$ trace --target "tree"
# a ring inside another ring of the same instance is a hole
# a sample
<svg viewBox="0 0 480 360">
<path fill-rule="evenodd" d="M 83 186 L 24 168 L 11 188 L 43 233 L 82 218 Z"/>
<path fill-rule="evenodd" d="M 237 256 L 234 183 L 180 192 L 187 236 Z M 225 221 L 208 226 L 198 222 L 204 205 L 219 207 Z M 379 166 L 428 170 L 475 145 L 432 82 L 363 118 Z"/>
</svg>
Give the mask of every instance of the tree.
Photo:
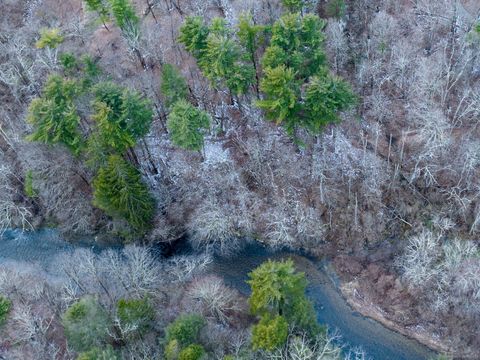
<svg viewBox="0 0 480 360">
<path fill-rule="evenodd" d="M 266 111 L 267 118 L 274 120 L 279 124 L 283 124 L 288 134 L 292 136 L 298 121 L 297 117 L 301 109 L 301 105 L 298 101 L 300 94 L 300 83 L 295 78 L 295 74 L 292 68 L 287 68 L 284 64 L 277 67 L 265 69 L 265 76 L 262 80 L 260 88 L 266 95 L 264 99 L 257 102 L 258 106 Z"/>
<path fill-rule="evenodd" d="M 249 299 L 250 309 L 254 315 L 267 316 L 282 316 L 287 320 L 290 325 L 295 325 L 309 333 L 314 334 L 320 331 L 312 304 L 305 296 L 305 292 L 307 283 L 304 273 L 297 273 L 292 260 L 278 261 L 273 261 L 269 260 L 258 267 L 249 274 L 250 279 L 248 282 L 252 289 L 252 293 Z"/>
<path fill-rule="evenodd" d="M 258 350 L 260 349 L 268 351 L 272 351 L 280 347 L 286 343 L 288 335 L 288 323 L 284 317 L 278 315 L 272 318 L 268 315 L 262 317 L 258 324 L 254 325 L 252 332 L 252 346 L 253 350 Z"/>
<path fill-rule="evenodd" d="M 101 167 L 93 181 L 94 193 L 94 198 L 93 202 L 95 206 L 103 210 L 109 215 L 115 218 L 120 218 L 126 220 L 132 228 L 143 234 L 151 227 L 151 222 L 153 218 L 155 207 L 155 201 L 150 195 L 147 187 L 142 181 L 140 173 L 131 165 L 118 155 L 110 155 L 108 159 L 105 167 Z"/>
<path fill-rule="evenodd" d="M 180 73 L 178 69 L 174 65 L 168 64 L 164 64 L 162 70 L 162 74 L 161 91 L 163 96 L 165 100 L 165 104 L 167 108 L 171 108 L 177 101 L 182 100 L 186 100 L 188 95 L 188 87 L 184 77 Z"/>
<path fill-rule="evenodd" d="M 148 99 L 143 98 L 138 92 L 123 88 L 113 83 L 108 82 L 97 84 L 93 89 L 95 96 L 94 108 L 95 112 L 92 117 L 97 125 L 98 135 L 94 141 L 99 141 L 104 148 L 110 149 L 110 152 L 123 153 L 128 149 L 133 147 L 139 139 L 147 134 L 150 128 L 153 115 L 151 103 Z"/>
<path fill-rule="evenodd" d="M 205 355 L 205 351 L 203 347 L 201 345 L 195 344 L 191 344 L 193 345 L 190 345 L 184 349 L 179 353 L 178 360 L 199 360 Z"/>
<path fill-rule="evenodd" d="M 191 16 L 187 17 L 183 25 L 181 26 L 178 41 L 183 44 L 189 53 L 190 53 L 198 60 L 202 58 L 204 54 L 205 50 L 207 46 L 207 38 L 209 34 L 209 29 L 204 23 L 202 17 L 198 16 Z"/>
<path fill-rule="evenodd" d="M 197 151 L 202 149 L 204 142 L 204 132 L 210 127 L 210 118 L 207 113 L 195 107 L 184 100 L 178 100 L 172 108 L 167 120 L 167 126 L 172 142 L 176 145 L 187 150 Z"/>
<path fill-rule="evenodd" d="M 327 123 L 338 121 L 337 113 L 346 109 L 355 103 L 355 98 L 349 86 L 341 79 L 331 75 L 326 63 L 326 56 L 323 48 L 324 36 L 322 32 L 326 22 L 311 14 L 302 17 L 299 13 L 289 13 L 276 21 L 273 27 L 271 41 L 262 59 L 265 74 L 261 82 L 260 87 L 265 96 L 256 104 L 265 111 L 268 119 L 273 120 L 284 126 L 288 134 L 295 135 L 296 127 L 302 127 L 314 134 L 318 134 Z"/>
<path fill-rule="evenodd" d="M 153 308 L 147 299 L 120 299 L 117 304 L 117 311 L 118 325 L 122 334 L 130 336 L 135 335 L 142 335 L 149 329 L 155 316 L 155 313 Z"/>
<path fill-rule="evenodd" d="M 77 351 L 87 351 L 96 346 L 102 346 L 108 337 L 109 320 L 105 311 L 93 297 L 85 297 L 70 306 L 62 316 L 62 323 L 65 329 L 65 334 L 69 344 Z"/>
<path fill-rule="evenodd" d="M 45 28 L 40 30 L 40 36 L 39 40 L 35 44 L 38 49 L 40 49 L 49 48 L 54 49 L 60 44 L 64 41 L 64 37 L 60 34 L 60 29 L 56 28 Z"/>
<path fill-rule="evenodd" d="M 208 27 L 204 24 L 202 19 L 198 17 L 189 17 L 181 28 L 179 40 L 196 59 L 205 77 L 209 79 L 214 87 L 218 87 L 224 83 L 231 92 L 237 95 L 245 93 L 253 82 L 254 76 L 254 71 L 253 64 L 249 62 L 249 57 L 246 51 L 239 45 L 231 31 L 227 28 L 225 20 L 220 18 L 214 18 Z"/>
<path fill-rule="evenodd" d="M 303 6 L 304 2 L 304 0 L 282 0 L 282 4 L 291 12 L 297 12 L 301 10 Z"/>
<path fill-rule="evenodd" d="M 80 119 L 77 113 L 76 107 L 73 101 L 78 92 L 78 88 L 76 82 L 72 80 L 64 80 L 60 75 L 52 75 L 48 78 L 43 92 L 42 97 L 34 99 L 31 103 L 28 110 L 27 120 L 34 128 L 34 132 L 27 137 L 31 141 L 38 141 L 47 144 L 55 144 L 60 143 L 65 145 L 75 154 L 79 154 L 83 143 L 82 136 L 78 129 Z"/>
<path fill-rule="evenodd" d="M 106 24 L 110 17 L 110 14 L 109 5 L 106 0 L 85 0 L 87 7 L 86 7 L 88 11 L 95 12 L 98 14 L 100 20 L 103 24 L 106 29 L 109 30 Z"/>
<path fill-rule="evenodd" d="M 12 304 L 10 300 L 2 296 L 0 296 L 0 326 L 4 324 L 6 322 L 8 314 L 10 311 Z"/>
<path fill-rule="evenodd" d="M 107 0 L 110 4 L 112 14 L 118 27 L 125 33 L 131 32 L 138 33 L 139 19 L 136 14 L 133 6 L 129 0 Z"/>
<path fill-rule="evenodd" d="M 195 314 L 182 314 L 172 323 L 166 328 L 166 338 L 169 343 L 173 340 L 176 340 L 181 347 L 185 347 L 195 343 L 198 339 L 199 334 L 201 330 L 206 324 L 206 323 L 202 316 Z"/>
</svg>

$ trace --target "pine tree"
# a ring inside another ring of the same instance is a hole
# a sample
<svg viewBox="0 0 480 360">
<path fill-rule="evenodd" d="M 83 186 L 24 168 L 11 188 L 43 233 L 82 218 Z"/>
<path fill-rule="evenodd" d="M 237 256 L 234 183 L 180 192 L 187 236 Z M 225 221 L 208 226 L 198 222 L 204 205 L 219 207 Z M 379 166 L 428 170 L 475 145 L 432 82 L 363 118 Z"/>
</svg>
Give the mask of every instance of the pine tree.
<svg viewBox="0 0 480 360">
<path fill-rule="evenodd" d="M 109 3 L 108 5 L 107 0 L 84 0 L 86 4 L 86 8 L 88 11 L 95 12 L 98 14 L 100 20 L 103 24 L 106 29 L 108 30 L 106 23 L 109 20 L 110 16 Z"/>
<path fill-rule="evenodd" d="M 129 32 L 133 31 L 137 33 L 138 31 L 139 19 L 136 14 L 133 6 L 129 0 L 107 0 L 110 4 L 112 14 L 118 27 L 124 32 Z"/>
<path fill-rule="evenodd" d="M 288 335 L 288 323 L 283 316 L 278 315 L 272 318 L 270 315 L 266 315 L 261 318 L 259 323 L 253 326 L 252 333 L 252 346 L 253 350 L 257 350 L 262 349 L 270 352 L 280 347 L 286 343 Z"/>
<path fill-rule="evenodd" d="M 168 114 L 167 126 L 172 142 L 176 145 L 187 150 L 197 151 L 202 149 L 204 142 L 204 131 L 210 127 L 210 116 L 205 112 L 196 108 L 189 103 L 183 100 L 179 100 L 173 107 L 169 115 Z"/>
<path fill-rule="evenodd" d="M 257 105 L 266 112 L 266 117 L 283 125 L 289 135 L 295 136 L 295 132 L 298 127 L 304 128 L 313 134 L 317 134 L 329 123 L 338 121 L 338 112 L 347 109 L 355 103 L 355 98 L 348 84 L 339 78 L 331 75 L 326 63 L 326 59 L 323 46 L 324 38 L 322 31 L 325 25 L 324 21 L 313 15 L 309 14 L 303 17 L 298 13 L 290 13 L 283 16 L 273 25 L 271 41 L 263 57 L 264 76 L 261 82 L 260 87 L 265 96 Z"/>
<path fill-rule="evenodd" d="M 134 229 L 142 234 L 150 229 L 155 207 L 154 199 L 150 195 L 147 187 L 142 181 L 140 173 L 131 165 L 118 155 L 111 155 L 108 159 L 106 166 L 101 168 L 98 173 L 93 182 L 94 192 L 94 205 L 103 210 L 109 215 L 115 218 L 120 218 L 126 220 L 130 225 Z"/>
<path fill-rule="evenodd" d="M 204 23 L 202 17 L 196 16 L 187 17 L 183 25 L 181 26 L 178 41 L 183 44 L 189 53 L 190 53 L 198 60 L 202 59 L 207 46 L 207 38 L 209 34 L 209 29 Z"/>
<path fill-rule="evenodd" d="M 304 4 L 305 0 L 282 0 L 282 2 L 283 6 L 287 8 L 288 10 L 292 12 L 296 12 L 301 11 Z"/>
<path fill-rule="evenodd" d="M 95 141 L 100 141 L 104 147 L 109 148 L 113 151 L 121 154 L 136 144 L 137 140 L 146 135 L 150 128 L 153 115 L 152 106 L 150 101 L 144 98 L 137 92 L 124 88 L 112 83 L 107 82 L 98 84 L 93 89 L 95 96 L 94 108 L 95 112 L 92 117 L 97 125 L 98 135 Z"/>
<path fill-rule="evenodd" d="M 187 84 L 184 78 L 180 73 L 178 69 L 174 65 L 168 64 L 164 64 L 162 70 L 162 74 L 161 91 L 163 96 L 165 100 L 165 105 L 169 108 L 178 101 L 187 99 L 188 93 L 188 89 Z"/>
<path fill-rule="evenodd" d="M 80 120 L 73 100 L 78 92 L 78 88 L 76 82 L 72 80 L 64 80 L 60 75 L 51 75 L 48 79 L 44 88 L 42 97 L 34 99 L 29 106 L 27 120 L 34 128 L 33 133 L 27 137 L 31 141 L 38 141 L 47 144 L 56 144 L 60 143 L 66 146 L 75 154 L 79 154 L 83 143 L 81 134 L 78 129 Z"/>
</svg>

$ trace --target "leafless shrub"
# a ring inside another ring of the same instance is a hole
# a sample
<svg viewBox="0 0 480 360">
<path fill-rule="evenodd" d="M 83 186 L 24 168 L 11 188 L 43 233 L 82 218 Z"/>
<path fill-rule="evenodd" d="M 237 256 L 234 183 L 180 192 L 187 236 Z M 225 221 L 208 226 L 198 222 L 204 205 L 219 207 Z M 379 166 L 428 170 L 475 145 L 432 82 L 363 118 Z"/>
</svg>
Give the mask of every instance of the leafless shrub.
<svg viewBox="0 0 480 360">
<path fill-rule="evenodd" d="M 202 254 L 192 255 L 176 256 L 169 259 L 164 266 L 166 276 L 167 276 L 173 281 L 180 282 L 184 282 L 190 280 L 193 276 L 197 275 L 203 271 L 213 260 L 210 254 L 206 253 Z"/>
<path fill-rule="evenodd" d="M 329 55 L 332 60 L 333 65 L 334 69 L 337 73 L 343 68 L 348 60 L 348 44 L 347 39 L 345 35 L 345 31 L 346 23 L 342 20 L 333 19 L 329 19 L 327 26 L 325 30 L 327 40 L 326 44 L 326 48 Z"/>
</svg>

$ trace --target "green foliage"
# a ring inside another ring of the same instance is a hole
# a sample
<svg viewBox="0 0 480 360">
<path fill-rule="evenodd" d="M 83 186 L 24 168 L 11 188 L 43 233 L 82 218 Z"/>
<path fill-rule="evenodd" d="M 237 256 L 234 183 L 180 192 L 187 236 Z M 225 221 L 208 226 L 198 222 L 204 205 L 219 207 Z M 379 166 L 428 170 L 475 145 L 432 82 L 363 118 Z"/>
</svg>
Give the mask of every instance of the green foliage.
<svg viewBox="0 0 480 360">
<path fill-rule="evenodd" d="M 78 62 L 75 56 L 71 53 L 63 53 L 59 55 L 59 60 L 65 72 L 65 73 L 70 74 L 74 72 L 74 70 L 78 68 Z"/>
<path fill-rule="evenodd" d="M 173 340 L 169 341 L 165 348 L 165 360 L 176 360 L 178 357 L 180 351 L 179 342 L 175 339 L 171 339 Z"/>
<path fill-rule="evenodd" d="M 115 218 L 120 218 L 126 220 L 131 227 L 142 234 L 149 230 L 154 213 L 155 207 L 154 199 L 150 195 L 147 187 L 142 181 L 140 172 L 118 155 L 110 155 L 105 166 L 101 168 L 93 181 L 94 193 L 94 205 L 103 210 L 109 215 Z"/>
<path fill-rule="evenodd" d="M 326 124 L 338 121 L 338 112 L 346 109 L 355 103 L 355 98 L 349 86 L 341 79 L 331 75 L 326 63 L 326 59 L 323 46 L 324 40 L 323 29 L 326 23 L 314 15 L 308 14 L 303 17 L 298 13 L 290 13 L 283 16 L 273 25 L 271 42 L 266 50 L 262 60 L 264 75 L 260 87 L 265 96 L 258 102 L 258 106 L 265 111 L 267 118 L 283 125 L 289 135 L 294 135 L 296 128 L 301 127 L 314 134 L 318 134 Z"/>
<path fill-rule="evenodd" d="M 264 99 L 257 102 L 258 106 L 266 111 L 267 118 L 274 120 L 279 124 L 282 123 L 289 134 L 293 134 L 293 130 L 297 124 L 297 115 L 300 109 L 300 104 L 297 102 L 300 95 L 300 88 L 299 83 L 295 78 L 295 74 L 293 70 L 282 65 L 277 67 L 265 69 L 265 76 L 261 83 L 260 90 L 269 95 Z"/>
<path fill-rule="evenodd" d="M 283 16 L 273 24 L 272 35 L 270 44 L 266 50 L 262 61 L 264 68 L 274 68 L 283 65 L 294 70 L 298 79 L 307 79 L 318 72 L 325 64 L 326 58 L 323 46 L 325 37 L 322 31 L 326 23 L 315 15 L 309 14 L 303 17 L 297 13 L 290 13 Z"/>
<path fill-rule="evenodd" d="M 78 91 L 78 87 L 75 81 L 62 79 L 59 75 L 51 75 L 48 79 L 43 92 L 42 97 L 34 99 L 29 106 L 27 120 L 34 128 L 34 132 L 27 137 L 31 141 L 38 141 L 47 144 L 54 144 L 61 143 L 68 147 L 74 154 L 78 154 L 82 146 L 82 136 L 78 129 L 80 119 L 73 101 Z"/>
<path fill-rule="evenodd" d="M 202 17 L 198 16 L 191 16 L 187 17 L 184 23 L 180 29 L 180 33 L 178 41 L 184 45 L 188 52 L 189 52 L 198 60 L 202 58 L 204 53 L 207 46 L 207 38 L 209 34 L 209 29 L 204 23 Z"/>
<path fill-rule="evenodd" d="M 101 20 L 104 24 L 109 19 L 110 13 L 109 8 L 109 4 L 105 1 L 107 0 L 84 0 L 87 6 L 86 7 L 87 10 L 92 12 L 96 12 Z"/>
<path fill-rule="evenodd" d="M 152 320 L 154 320 L 155 314 L 154 310 L 147 299 L 120 299 L 117 304 L 117 313 L 121 326 L 125 328 L 135 329 L 135 332 L 140 335 L 146 332 L 150 328 Z"/>
<path fill-rule="evenodd" d="M 253 22 L 253 17 L 249 14 L 242 14 L 239 18 L 237 35 L 241 46 L 246 49 L 250 56 L 253 63 L 254 59 L 255 53 L 260 45 L 264 41 L 263 32 L 265 31 L 265 27 L 260 25 L 255 25 Z"/>
<path fill-rule="evenodd" d="M 26 173 L 25 177 L 24 186 L 24 191 L 28 198 L 34 198 L 38 196 L 37 190 L 33 187 L 33 174 L 32 170 L 28 170 Z"/>
<path fill-rule="evenodd" d="M 39 40 L 35 44 L 38 49 L 42 49 L 47 47 L 50 48 L 54 49 L 55 48 L 64 41 L 64 37 L 60 34 L 60 29 L 56 28 L 44 28 L 40 30 L 40 36 Z"/>
<path fill-rule="evenodd" d="M 264 315 L 258 324 L 255 325 L 252 330 L 252 346 L 253 350 L 258 350 L 260 349 L 268 351 L 272 351 L 280 347 L 285 344 L 288 336 L 288 323 L 284 317 L 278 315 L 272 318 L 268 315 Z"/>
<path fill-rule="evenodd" d="M 208 28 L 204 23 L 202 19 L 198 17 L 189 17 L 181 28 L 179 40 L 196 59 L 203 73 L 211 82 L 216 87 L 224 84 L 235 94 L 241 94 L 245 93 L 253 82 L 255 73 L 248 54 L 235 40 L 234 35 L 227 27 L 224 19 L 218 18 L 214 18 Z"/>
<path fill-rule="evenodd" d="M 92 349 L 89 351 L 81 353 L 77 358 L 77 360 L 119 360 L 120 358 L 114 349 L 109 345 L 106 348 L 102 349 L 96 347 Z"/>
<path fill-rule="evenodd" d="M 315 76 L 311 77 L 305 92 L 305 111 L 306 113 L 304 126 L 313 133 L 319 133 L 322 127 L 329 123 L 338 121 L 337 112 L 351 107 L 355 103 L 356 98 L 348 84 L 340 78 L 327 73 L 323 76 Z"/>
<path fill-rule="evenodd" d="M 109 82 L 97 84 L 93 89 L 95 96 L 94 108 L 95 112 L 92 117 L 97 125 L 98 136 L 96 140 L 101 142 L 104 149 L 111 149 L 110 153 L 114 152 L 121 153 L 134 146 L 137 140 L 147 134 L 150 128 L 153 114 L 151 103 L 148 99 L 145 99 L 137 92 L 126 89 Z"/>
<path fill-rule="evenodd" d="M 316 334 L 321 330 L 316 320 L 315 312 L 311 303 L 306 297 L 305 292 L 307 283 L 304 273 L 296 272 L 294 265 L 292 260 L 280 261 L 271 261 L 269 260 L 261 265 L 249 274 L 250 279 L 248 282 L 252 288 L 252 293 L 249 299 L 250 309 L 254 315 L 269 316 L 282 316 L 287 320 L 290 325 L 294 325 L 312 334 Z"/>
<path fill-rule="evenodd" d="M 198 360 L 202 358 L 205 354 L 205 352 L 204 348 L 200 345 L 196 344 L 192 344 L 187 347 L 181 351 L 179 355 L 178 360 Z"/>
<path fill-rule="evenodd" d="M 328 0 L 328 1 L 325 5 L 325 14 L 329 17 L 333 17 L 340 18 L 344 16 L 346 11 L 346 5 L 344 0 Z"/>
<path fill-rule="evenodd" d="M 173 107 L 169 115 L 168 114 L 167 126 L 171 140 L 176 145 L 182 148 L 193 151 L 202 149 L 204 142 L 204 131 L 210 127 L 210 118 L 207 113 L 195 107 L 189 103 L 183 100 L 179 100 Z"/>
<path fill-rule="evenodd" d="M 172 323 L 166 328 L 166 338 L 169 343 L 173 340 L 177 340 L 179 345 L 182 347 L 188 346 L 197 342 L 199 334 L 201 330 L 206 324 L 206 323 L 202 316 L 195 314 L 182 314 Z"/>
<path fill-rule="evenodd" d="M 69 345 L 73 347 L 77 351 L 87 351 L 97 346 L 101 346 L 108 338 L 109 319 L 105 311 L 93 297 L 85 297 L 68 308 L 62 317 L 62 322 Z"/>
<path fill-rule="evenodd" d="M 287 8 L 288 10 L 292 12 L 296 12 L 301 11 L 304 3 L 304 0 L 282 0 L 282 2 L 283 6 Z"/>
<path fill-rule="evenodd" d="M 1 326 L 6 322 L 8 314 L 10 311 L 12 304 L 10 300 L 2 296 L 0 296 L 0 326 Z"/>
<path fill-rule="evenodd" d="M 138 35 L 139 19 L 136 14 L 133 6 L 129 0 L 107 0 L 110 4 L 112 14 L 118 27 L 122 30 L 123 33 L 130 36 L 134 36 Z"/>
<path fill-rule="evenodd" d="M 164 64 L 162 70 L 162 74 L 161 91 L 163 96 L 165 100 L 165 105 L 169 108 L 178 101 L 187 99 L 188 91 L 187 83 L 184 78 L 180 73 L 178 69 L 174 65 L 168 64 Z"/>
</svg>

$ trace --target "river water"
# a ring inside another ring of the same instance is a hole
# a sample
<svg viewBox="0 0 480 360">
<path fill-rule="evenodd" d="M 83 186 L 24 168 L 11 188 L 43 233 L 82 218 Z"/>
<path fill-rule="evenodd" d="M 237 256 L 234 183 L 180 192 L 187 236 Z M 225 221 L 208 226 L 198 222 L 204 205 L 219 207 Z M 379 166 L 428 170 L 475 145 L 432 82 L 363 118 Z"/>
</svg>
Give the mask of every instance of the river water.
<svg viewBox="0 0 480 360">
<path fill-rule="evenodd" d="M 245 281 L 248 277 L 249 272 L 268 259 L 292 258 L 295 262 L 298 269 L 306 274 L 309 284 L 307 291 L 308 296 L 314 303 L 319 322 L 329 326 L 330 331 L 338 330 L 342 337 L 341 341 L 347 353 L 352 348 L 363 348 L 370 359 L 379 360 L 425 360 L 436 355 L 431 350 L 415 341 L 388 329 L 376 321 L 364 317 L 352 310 L 340 294 L 335 283 L 334 274 L 326 269 L 326 263 L 311 260 L 306 257 L 286 252 L 271 252 L 261 246 L 253 244 L 246 247 L 241 253 L 230 258 L 216 258 L 207 271 L 215 274 L 224 278 L 227 284 L 237 289 L 244 294 L 249 294 L 249 288 Z M 78 239 L 74 246 L 64 241 L 55 230 L 44 230 L 28 233 L 13 230 L 5 232 L 0 239 L 0 263 L 10 261 L 39 265 L 48 271 L 50 262 L 58 255 L 71 251 L 79 247 L 90 247 L 91 239 Z M 98 252 L 103 249 L 97 246 Z"/>
</svg>

